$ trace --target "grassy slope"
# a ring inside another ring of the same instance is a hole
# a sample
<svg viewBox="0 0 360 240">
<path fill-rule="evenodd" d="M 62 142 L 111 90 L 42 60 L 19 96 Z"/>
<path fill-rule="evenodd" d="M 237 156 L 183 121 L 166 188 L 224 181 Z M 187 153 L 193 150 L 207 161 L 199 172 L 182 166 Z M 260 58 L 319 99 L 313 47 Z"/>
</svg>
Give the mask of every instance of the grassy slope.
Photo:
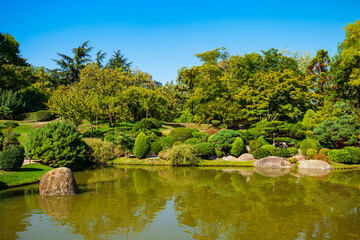
<svg viewBox="0 0 360 240">
<path fill-rule="evenodd" d="M 11 187 L 28 184 L 38 182 L 45 173 L 52 169 L 51 167 L 43 165 L 36 163 L 32 164 L 31 164 L 23 166 L 19 171 L 1 171 L 0 169 L 0 189 Z"/>
</svg>

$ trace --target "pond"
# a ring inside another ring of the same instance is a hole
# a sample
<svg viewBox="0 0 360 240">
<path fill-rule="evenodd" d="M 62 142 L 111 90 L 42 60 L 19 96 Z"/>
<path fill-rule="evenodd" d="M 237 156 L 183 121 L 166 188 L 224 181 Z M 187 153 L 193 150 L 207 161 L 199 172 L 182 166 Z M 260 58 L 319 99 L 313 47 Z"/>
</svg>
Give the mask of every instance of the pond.
<svg viewBox="0 0 360 240">
<path fill-rule="evenodd" d="M 38 184 L 0 192 L 0 239 L 156 239 L 360 239 L 360 171 L 298 172 L 290 170 L 221 168 L 153 167 L 136 167 L 112 167 L 73 173 L 83 193 L 74 196 L 52 197 L 38 196 Z"/>
</svg>

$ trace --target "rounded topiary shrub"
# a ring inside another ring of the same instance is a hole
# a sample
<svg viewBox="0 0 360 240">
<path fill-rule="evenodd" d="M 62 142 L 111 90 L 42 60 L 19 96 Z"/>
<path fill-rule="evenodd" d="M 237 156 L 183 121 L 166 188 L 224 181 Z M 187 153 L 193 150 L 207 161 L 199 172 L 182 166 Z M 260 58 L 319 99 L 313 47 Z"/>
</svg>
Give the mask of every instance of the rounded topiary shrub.
<svg viewBox="0 0 360 240">
<path fill-rule="evenodd" d="M 181 127 L 182 128 L 177 128 L 173 129 L 170 133 L 170 136 L 174 137 L 176 141 L 184 142 L 188 139 L 192 138 L 193 137 L 192 132 L 191 130 L 187 128 Z"/>
<path fill-rule="evenodd" d="M 299 151 L 297 148 L 293 147 L 288 147 L 290 148 L 287 148 L 291 155 L 292 156 L 298 155 Z"/>
<path fill-rule="evenodd" d="M 183 143 L 189 145 L 194 145 L 201 142 L 199 139 L 195 138 L 190 138 L 188 139 Z"/>
<path fill-rule="evenodd" d="M 193 137 L 197 139 L 201 142 L 207 142 L 209 137 L 209 134 L 206 133 L 198 130 L 196 128 L 196 131 L 192 131 L 192 133 Z"/>
<path fill-rule="evenodd" d="M 158 128 L 154 122 L 150 119 L 143 118 L 145 119 L 142 119 L 138 122 L 135 123 L 132 129 L 132 131 L 137 132 L 145 130 L 158 129 Z"/>
<path fill-rule="evenodd" d="M 160 139 L 160 142 L 163 149 L 171 148 L 175 142 L 176 141 L 175 138 L 171 136 L 166 136 L 168 137 L 164 137 Z"/>
<path fill-rule="evenodd" d="M 289 150 L 284 148 L 277 148 L 275 152 L 275 156 L 282 157 L 286 158 L 291 157 L 291 154 Z"/>
<path fill-rule="evenodd" d="M 321 148 L 323 149 L 319 150 L 319 154 L 323 154 L 327 156 L 329 151 L 331 150 L 328 148 Z"/>
<path fill-rule="evenodd" d="M 268 149 L 270 153 L 270 155 L 275 156 L 276 156 L 276 152 L 277 150 L 275 146 L 268 144 L 266 145 L 262 145 L 261 148 L 264 149 Z"/>
<path fill-rule="evenodd" d="M 194 147 L 189 145 L 177 145 L 179 146 L 174 146 L 171 150 L 168 156 L 168 158 L 172 163 L 172 164 L 176 166 L 191 165 L 196 165 L 198 162 L 198 160 L 196 151 Z"/>
<path fill-rule="evenodd" d="M 87 147 L 79 131 L 76 130 L 76 126 L 70 122 L 64 121 L 49 124 L 30 132 L 26 139 L 25 148 L 25 152 L 27 156 L 33 159 L 41 159 L 43 163 L 52 167 L 67 167 L 73 170 L 81 169 L 87 161 Z"/>
<path fill-rule="evenodd" d="M 360 149 L 356 147 L 352 146 L 348 146 L 348 147 L 343 148 L 343 150 L 348 151 L 350 153 L 351 157 L 351 162 L 354 163 L 360 163 Z"/>
<path fill-rule="evenodd" d="M 151 151 L 149 151 L 153 154 L 158 154 L 162 149 L 161 143 L 159 142 L 152 142 L 151 145 Z"/>
<path fill-rule="evenodd" d="M 256 150 L 261 148 L 263 145 L 263 143 L 257 140 L 250 140 L 249 143 L 249 147 L 251 152 L 257 151 Z"/>
<path fill-rule="evenodd" d="M 11 171 L 20 169 L 24 161 L 24 151 L 21 147 L 11 146 L 7 146 L 0 154 L 0 169 L 8 171 Z"/>
<path fill-rule="evenodd" d="M 239 132 L 232 130 L 226 129 L 222 129 L 224 130 L 221 130 L 209 138 L 209 142 L 213 144 L 214 147 L 226 153 L 228 153 L 232 146 L 232 143 L 235 141 L 237 137 L 241 137 L 241 135 Z"/>
<path fill-rule="evenodd" d="M 38 122 L 46 121 L 50 121 L 54 119 L 55 119 L 55 115 L 51 112 L 47 110 L 41 110 L 35 113 L 35 121 Z"/>
<path fill-rule="evenodd" d="M 243 153 L 245 144 L 244 145 L 244 141 L 241 139 L 243 138 L 237 137 L 235 141 L 232 144 L 231 151 L 230 149 L 230 154 L 233 156 L 238 157 Z"/>
<path fill-rule="evenodd" d="M 320 150 L 321 147 L 319 141 L 315 139 L 307 139 L 303 140 L 300 144 L 300 149 L 302 154 L 305 155 L 307 154 L 307 150 L 309 149 L 313 149 Z"/>
<path fill-rule="evenodd" d="M 223 156 L 223 152 L 215 148 L 214 153 L 215 151 L 215 155 L 218 157 L 216 158 L 222 158 Z"/>
<path fill-rule="evenodd" d="M 328 152 L 328 158 L 332 161 L 340 163 L 350 163 L 352 162 L 352 158 L 350 153 L 348 151 L 341 149 L 333 149 Z"/>
<path fill-rule="evenodd" d="M 133 152 L 136 157 L 142 159 L 140 158 L 144 158 L 150 152 L 151 148 L 150 142 L 148 140 L 147 136 L 143 133 L 142 132 L 136 137 Z"/>
<path fill-rule="evenodd" d="M 314 155 L 318 153 L 319 152 L 315 149 L 308 149 L 306 153 L 306 156 L 310 159 L 312 159 Z"/>
<path fill-rule="evenodd" d="M 259 159 L 264 158 L 270 156 L 270 153 L 268 149 L 264 148 L 259 148 L 257 149 L 252 153 L 255 159 Z"/>
<path fill-rule="evenodd" d="M 211 143 L 197 143 L 199 144 L 195 144 L 194 147 L 198 155 L 203 158 L 212 155 L 214 152 L 214 148 Z"/>
</svg>

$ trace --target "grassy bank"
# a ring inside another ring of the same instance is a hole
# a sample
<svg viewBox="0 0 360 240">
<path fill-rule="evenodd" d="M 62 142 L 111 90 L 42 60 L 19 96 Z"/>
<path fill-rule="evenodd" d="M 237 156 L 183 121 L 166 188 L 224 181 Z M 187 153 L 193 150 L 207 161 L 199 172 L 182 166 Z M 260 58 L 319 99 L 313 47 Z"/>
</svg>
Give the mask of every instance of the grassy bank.
<svg viewBox="0 0 360 240">
<path fill-rule="evenodd" d="M 360 169 L 360 164 L 345 164 L 341 163 L 331 162 L 331 164 L 330 164 L 333 168 L 334 169 Z"/>
<path fill-rule="evenodd" d="M 18 186 L 38 182 L 45 173 L 52 169 L 51 167 L 43 165 L 36 163 L 32 164 L 31 164 L 23 166 L 19 171 L 1 171 L 0 169 L 0 189 L 4 189 L 6 188 Z"/>
</svg>

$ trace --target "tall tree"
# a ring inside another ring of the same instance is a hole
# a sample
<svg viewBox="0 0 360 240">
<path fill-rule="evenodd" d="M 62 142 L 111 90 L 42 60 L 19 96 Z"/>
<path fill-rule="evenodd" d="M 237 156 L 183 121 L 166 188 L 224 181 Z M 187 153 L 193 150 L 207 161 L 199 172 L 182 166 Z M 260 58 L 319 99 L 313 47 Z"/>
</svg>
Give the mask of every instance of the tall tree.
<svg viewBox="0 0 360 240">
<path fill-rule="evenodd" d="M 102 53 L 102 50 L 99 50 L 96 54 L 96 62 L 98 66 L 102 67 L 102 63 L 107 53 L 106 52 Z"/>
<path fill-rule="evenodd" d="M 312 76 L 313 76 L 313 80 L 312 82 L 314 85 L 314 89 L 316 93 L 319 93 L 324 94 L 326 90 L 330 87 L 330 76 L 329 71 L 330 63 L 330 59 L 328 55 L 328 51 L 321 49 L 322 50 L 318 50 L 316 55 L 311 61 L 307 68 L 307 75 Z"/>
<path fill-rule="evenodd" d="M 76 48 L 73 48 L 72 52 L 75 56 L 71 57 L 64 54 L 58 53 L 58 54 L 61 58 L 61 60 L 52 59 L 60 66 L 63 74 L 63 76 L 66 80 L 67 83 L 70 83 L 79 82 L 80 70 L 84 68 L 86 64 L 87 63 L 91 61 L 90 56 L 90 52 L 92 49 L 92 47 L 89 47 L 88 44 L 89 40 L 83 43 L 83 44 Z"/>
<path fill-rule="evenodd" d="M 112 56 L 109 60 L 107 66 L 109 69 L 122 68 L 126 71 L 128 71 L 133 63 L 127 61 L 129 60 L 122 54 L 121 55 L 121 50 L 117 50 L 116 52 L 115 50 Z"/>
</svg>

